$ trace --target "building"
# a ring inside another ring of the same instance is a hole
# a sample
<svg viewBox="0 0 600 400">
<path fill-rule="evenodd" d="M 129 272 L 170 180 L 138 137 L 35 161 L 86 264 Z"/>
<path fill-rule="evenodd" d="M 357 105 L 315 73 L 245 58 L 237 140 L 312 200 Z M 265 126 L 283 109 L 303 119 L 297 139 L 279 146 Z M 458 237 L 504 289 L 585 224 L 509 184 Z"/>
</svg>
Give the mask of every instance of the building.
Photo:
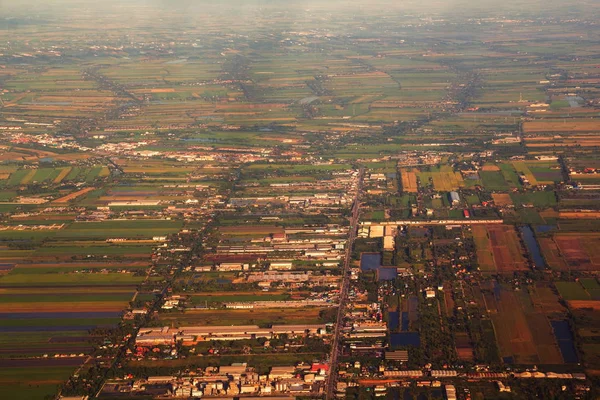
<svg viewBox="0 0 600 400">
<path fill-rule="evenodd" d="M 219 369 L 219 374 L 233 377 L 235 379 L 239 379 L 242 375 L 246 373 L 247 369 L 247 365 L 244 363 L 240 363 L 242 364 L 233 364 L 229 366 L 220 366 Z"/>
<path fill-rule="evenodd" d="M 196 341 L 211 340 L 242 340 L 256 338 L 271 338 L 278 334 L 299 335 L 321 335 L 326 333 L 326 325 L 275 325 L 271 328 L 261 328 L 256 325 L 228 326 L 190 326 L 182 327 L 169 333 L 171 334 L 171 340 L 173 340 L 173 333 L 177 331 L 176 339 L 179 340 L 184 338 L 195 337 Z M 168 327 L 162 328 L 168 331 Z"/>
<path fill-rule="evenodd" d="M 136 338 L 136 345 L 141 346 L 169 345 L 174 344 L 174 336 L 175 332 L 169 330 L 169 327 L 165 327 L 161 328 L 156 328 L 140 329 Z"/>
<path fill-rule="evenodd" d="M 290 261 L 274 261 L 270 263 L 269 268 L 271 270 L 291 270 L 293 267 L 293 263 Z"/>
<path fill-rule="evenodd" d="M 446 398 L 449 400 L 455 400 L 457 399 L 456 392 L 456 388 L 452 385 L 445 385 Z"/>
<path fill-rule="evenodd" d="M 384 236 L 383 247 L 384 250 L 393 250 L 395 241 L 393 236 Z"/>
<path fill-rule="evenodd" d="M 384 377 L 395 378 L 401 378 L 399 377 L 408 378 L 420 378 L 424 375 L 423 371 L 419 370 L 406 370 L 404 371 L 384 371 Z"/>
<path fill-rule="evenodd" d="M 273 367 L 272 367 L 269 374 L 269 378 L 273 380 L 278 379 L 290 379 L 294 377 L 295 371 L 296 370 L 295 366 L 275 366 Z"/>
<path fill-rule="evenodd" d="M 449 198 L 450 202 L 452 205 L 456 205 L 460 203 L 460 197 L 458 193 L 459 192 L 453 191 L 449 193 Z"/>
<path fill-rule="evenodd" d="M 238 263 L 221 263 L 216 267 L 217 271 L 225 272 L 226 271 L 239 271 L 246 270 L 250 267 L 249 266 L 248 264 Z"/>
<path fill-rule="evenodd" d="M 409 358 L 408 357 L 408 351 L 406 350 L 398 350 L 396 351 L 386 351 L 385 354 L 385 360 L 394 361 L 404 362 L 408 362 Z"/>
<path fill-rule="evenodd" d="M 370 228 L 369 237 L 373 238 L 382 237 L 384 236 L 384 227 L 381 225 L 372 225 Z"/>
</svg>

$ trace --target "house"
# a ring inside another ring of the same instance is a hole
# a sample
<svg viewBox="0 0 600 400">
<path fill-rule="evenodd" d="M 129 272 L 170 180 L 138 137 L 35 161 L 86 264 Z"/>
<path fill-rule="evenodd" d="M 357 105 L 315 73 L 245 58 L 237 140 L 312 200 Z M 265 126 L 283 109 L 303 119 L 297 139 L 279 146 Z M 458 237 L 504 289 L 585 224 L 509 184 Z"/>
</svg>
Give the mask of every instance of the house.
<svg viewBox="0 0 600 400">
<path fill-rule="evenodd" d="M 310 368 L 310 372 L 314 374 L 325 375 L 329 372 L 329 364 L 317 363 L 313 363 Z"/>
</svg>

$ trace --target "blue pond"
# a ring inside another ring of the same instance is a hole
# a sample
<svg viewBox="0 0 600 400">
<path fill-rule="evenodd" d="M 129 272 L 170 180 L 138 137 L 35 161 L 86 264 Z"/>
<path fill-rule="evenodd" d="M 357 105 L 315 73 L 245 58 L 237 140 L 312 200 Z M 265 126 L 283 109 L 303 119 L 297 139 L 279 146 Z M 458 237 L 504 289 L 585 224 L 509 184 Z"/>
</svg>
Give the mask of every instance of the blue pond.
<svg viewBox="0 0 600 400">
<path fill-rule="evenodd" d="M 381 265 L 381 255 L 378 253 L 363 253 L 361 256 L 360 267 L 362 271 L 367 271 L 380 269 Z"/>
<path fill-rule="evenodd" d="M 399 312 L 389 312 L 388 315 L 388 330 L 394 330 L 398 328 L 399 326 Z"/>
<path fill-rule="evenodd" d="M 411 346 L 418 347 L 420 344 L 420 338 L 419 333 L 415 332 L 403 332 L 401 333 L 396 333 L 390 334 L 390 343 L 392 348 L 397 347 L 407 346 Z"/>
<path fill-rule="evenodd" d="M 547 233 L 556 230 L 556 225 L 537 225 L 535 228 L 536 231 L 540 233 Z"/>
<path fill-rule="evenodd" d="M 578 363 L 579 359 L 575 348 L 573 335 L 572 335 L 568 321 L 562 320 L 564 321 L 552 321 L 551 324 L 559 347 L 565 363 Z"/>
<path fill-rule="evenodd" d="M 378 279 L 379 281 L 386 280 L 394 280 L 397 276 L 397 270 L 394 266 L 394 268 L 388 268 L 380 267 L 378 270 Z"/>
<path fill-rule="evenodd" d="M 536 239 L 533 232 L 529 226 L 525 226 L 519 228 L 519 229 L 524 240 L 527 248 L 533 260 L 535 266 L 539 268 L 545 268 L 546 264 L 541 254 L 541 252 Z"/>
<path fill-rule="evenodd" d="M 408 331 L 409 323 L 409 316 L 408 312 L 402 312 L 401 321 L 401 329 L 403 332 L 407 332 Z"/>
</svg>

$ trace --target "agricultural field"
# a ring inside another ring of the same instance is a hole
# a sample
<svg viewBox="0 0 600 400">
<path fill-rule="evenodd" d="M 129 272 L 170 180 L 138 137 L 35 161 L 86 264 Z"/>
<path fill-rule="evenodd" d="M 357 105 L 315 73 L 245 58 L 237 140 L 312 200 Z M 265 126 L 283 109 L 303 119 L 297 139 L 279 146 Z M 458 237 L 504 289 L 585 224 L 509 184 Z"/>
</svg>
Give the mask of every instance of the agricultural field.
<svg viewBox="0 0 600 400">
<path fill-rule="evenodd" d="M 423 186 L 433 185 L 434 190 L 439 191 L 453 191 L 465 186 L 463 179 L 460 173 L 447 166 L 441 166 L 441 167 L 417 172 L 417 175 L 420 180 L 420 185 Z"/>
<path fill-rule="evenodd" d="M 596 249 L 599 244 L 600 236 L 593 233 L 580 233 L 576 234 L 570 233 L 557 233 L 550 237 L 541 238 L 539 241 L 543 254 L 549 266 L 554 269 L 559 270 L 563 270 L 584 271 L 589 270 L 596 271 L 600 266 L 600 262 L 596 256 Z"/>
<path fill-rule="evenodd" d="M 524 290 L 517 290 L 492 280 L 481 283 L 481 290 L 474 290 L 475 300 L 480 308 L 484 308 L 493 325 L 492 338 L 497 343 L 502 363 L 508 365 L 537 363 L 545 365 L 555 365 L 567 362 L 573 362 L 570 353 L 564 354 L 560 341 L 564 339 L 557 332 L 555 326 L 557 322 L 562 323 L 567 311 L 561 304 L 558 297 L 554 292 L 550 282 L 538 282 Z"/>
<path fill-rule="evenodd" d="M 0 181 L 0 185 L 7 188 L 31 184 L 48 184 L 57 185 L 69 183 L 92 183 L 99 179 L 107 178 L 110 172 L 107 166 L 82 167 L 74 166 L 73 167 L 16 169 L 9 174 L 5 175 L 3 180 Z"/>
<path fill-rule="evenodd" d="M 477 251 L 477 258 L 481 271 L 494 271 L 507 273 L 517 271 L 524 271 L 528 269 L 526 260 L 524 256 L 524 250 L 521 245 L 520 240 L 515 229 L 511 226 L 503 225 L 489 225 L 485 226 L 479 225 L 473 227 L 473 235 Z"/>
<path fill-rule="evenodd" d="M 166 313 L 161 316 L 159 322 L 161 326 L 168 325 L 176 321 L 181 326 L 208 325 L 254 325 L 265 326 L 269 324 L 316 324 L 324 322 L 320 314 L 325 310 L 314 307 L 309 309 L 268 308 L 255 310 L 251 313 L 245 310 L 198 310 L 192 311 L 188 310 L 184 313 Z"/>
<path fill-rule="evenodd" d="M 76 365 L 69 366 L 66 364 L 57 363 L 52 360 L 38 360 L 37 362 L 31 363 L 17 363 L 14 365 L 7 363 L 0 365 L 0 391 L 5 395 L 17 400 L 42 399 L 49 393 L 54 393 L 71 374 Z"/>
<path fill-rule="evenodd" d="M 200 372 L 195 369 L 247 361 L 262 377 L 273 366 L 318 365 L 314 378 L 303 367 L 287 383 L 309 397 L 345 397 L 321 379 L 322 370 L 350 388 L 347 397 L 372 397 L 386 372 L 410 370 L 456 370 L 459 397 L 499 397 L 493 379 L 462 379 L 486 364 L 492 372 L 552 371 L 600 376 L 600 294 L 599 119 L 597 5 L 591 0 L 570 4 L 553 0 L 543 4 L 476 4 L 451 8 L 441 3 L 375 2 L 315 2 L 309 6 L 292 2 L 245 2 L 234 10 L 223 2 L 178 4 L 111 2 L 61 8 L 48 4 L 1 3 L 0 62 L 0 397 L 19 399 L 55 398 L 57 393 L 103 398 L 144 396 L 127 383 L 110 392 L 106 379 L 130 374 L 138 387 L 147 387 L 146 377 Z M 597 381 L 519 380 L 500 378 L 518 398 L 598 397 Z M 442 389 L 413 387 L 386 389 L 389 396 L 442 398 Z M 179 329 L 192 326 L 239 328 L 239 333 L 180 334 Z M 319 325 L 286 333 L 253 333 L 248 324 L 266 331 L 276 325 Z M 389 348 L 406 351 L 407 361 L 387 359 Z M 269 392 L 263 378 L 253 395 Z M 239 393 L 203 393 L 236 398 Z"/>
</svg>

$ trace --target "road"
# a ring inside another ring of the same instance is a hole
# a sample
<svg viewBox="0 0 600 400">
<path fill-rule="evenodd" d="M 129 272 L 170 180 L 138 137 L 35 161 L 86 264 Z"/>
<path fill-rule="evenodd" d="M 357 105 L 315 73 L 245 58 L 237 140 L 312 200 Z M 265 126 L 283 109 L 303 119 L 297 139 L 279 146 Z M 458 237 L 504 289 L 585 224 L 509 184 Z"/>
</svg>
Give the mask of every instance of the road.
<svg viewBox="0 0 600 400">
<path fill-rule="evenodd" d="M 364 170 L 362 167 L 359 172 L 356 194 L 354 199 L 351 218 L 348 238 L 345 255 L 340 292 L 339 305 L 337 317 L 332 340 L 332 345 L 330 357 L 330 369 L 327 382 L 326 391 L 326 399 L 333 399 L 335 396 L 335 391 L 337 384 L 337 378 L 338 356 L 340 352 L 340 337 L 342 325 L 342 321 L 345 314 L 345 309 L 348 298 L 348 293 L 350 282 L 350 270 L 352 250 L 357 231 L 358 225 L 360 206 L 360 197 L 364 175 Z"/>
</svg>

